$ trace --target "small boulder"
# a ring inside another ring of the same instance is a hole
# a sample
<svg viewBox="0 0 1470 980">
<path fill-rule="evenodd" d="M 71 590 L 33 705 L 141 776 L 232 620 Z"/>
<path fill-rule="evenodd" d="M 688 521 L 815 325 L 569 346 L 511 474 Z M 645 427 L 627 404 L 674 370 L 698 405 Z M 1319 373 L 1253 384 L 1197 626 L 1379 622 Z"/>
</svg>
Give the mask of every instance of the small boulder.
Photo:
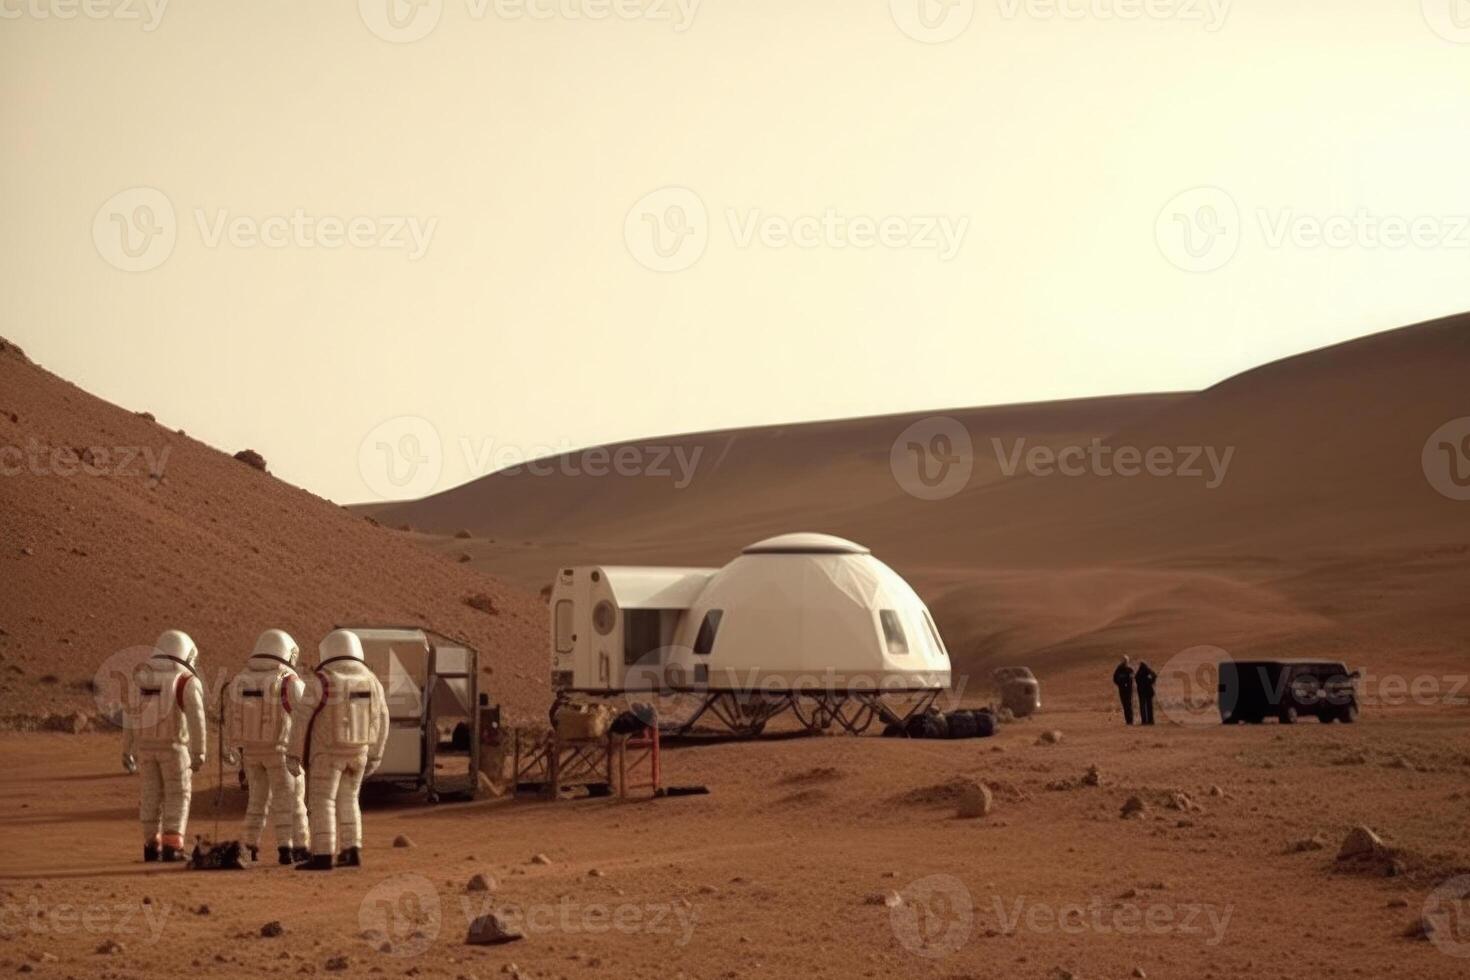
<svg viewBox="0 0 1470 980">
<path fill-rule="evenodd" d="M 472 608 L 490 615 L 497 615 L 498 611 L 492 597 L 484 593 L 475 593 L 468 596 L 463 600 L 465 604 Z"/>
<path fill-rule="evenodd" d="M 537 853 L 530 858 L 529 863 L 535 865 L 548 865 L 552 864 L 552 860 L 543 853 Z"/>
<path fill-rule="evenodd" d="M 246 449 L 234 454 L 233 458 L 262 472 L 268 472 L 265 458 L 259 453 L 251 449 Z"/>
<path fill-rule="evenodd" d="M 1122 806 L 1121 811 L 1121 817 L 1124 819 L 1142 819 L 1148 807 L 1139 796 L 1134 795 L 1129 797 Z"/>
<path fill-rule="evenodd" d="M 979 783 L 972 782 L 962 788 L 957 801 L 957 816 L 963 820 L 988 816 L 994 808 L 994 796 L 989 787 Z"/>
<path fill-rule="evenodd" d="M 336 972 L 344 971 L 348 969 L 350 965 L 350 961 L 348 957 L 343 955 L 337 955 L 329 958 L 325 961 L 324 968 L 329 971 Z"/>
<path fill-rule="evenodd" d="M 477 873 L 470 878 L 466 884 L 466 891 L 471 892 L 486 892 L 494 889 L 495 885 L 495 881 L 483 874 Z"/>
<path fill-rule="evenodd" d="M 1097 787 L 1101 785 L 1101 776 L 1099 766 L 1095 765 L 1090 765 L 1082 780 L 1084 785 L 1092 787 Z"/>
<path fill-rule="evenodd" d="M 1351 830 L 1344 839 L 1337 855 L 1337 860 L 1342 861 L 1387 855 L 1388 849 L 1381 838 L 1368 827 L 1360 825 Z"/>
<path fill-rule="evenodd" d="M 1036 743 L 1038 745 L 1052 745 L 1059 744 L 1062 739 L 1062 733 L 1057 730 L 1049 730 L 1041 733 Z"/>
<path fill-rule="evenodd" d="M 524 939 L 524 934 L 496 914 L 492 913 L 475 918 L 470 925 L 465 943 L 469 945 L 497 945 Z"/>
<path fill-rule="evenodd" d="M 881 906 L 889 908 L 895 908 L 903 904 L 902 898 L 897 891 L 889 891 L 869 894 L 864 900 L 864 905 Z"/>
<path fill-rule="evenodd" d="M 273 920 L 263 925 L 260 929 L 260 936 L 266 938 L 273 938 L 282 936 L 285 931 L 283 926 L 280 921 Z"/>
<path fill-rule="evenodd" d="M 473 536 L 471 532 L 467 529 L 461 529 L 456 531 L 454 537 L 458 539 L 471 539 Z"/>
<path fill-rule="evenodd" d="M 95 950 L 97 954 L 108 955 L 118 954 L 124 952 L 125 948 L 122 944 L 112 939 L 107 939 L 98 945 Z"/>
<path fill-rule="evenodd" d="M 406 835 L 400 834 L 393 839 L 392 846 L 396 848 L 410 848 L 415 846 L 414 842 Z"/>
</svg>

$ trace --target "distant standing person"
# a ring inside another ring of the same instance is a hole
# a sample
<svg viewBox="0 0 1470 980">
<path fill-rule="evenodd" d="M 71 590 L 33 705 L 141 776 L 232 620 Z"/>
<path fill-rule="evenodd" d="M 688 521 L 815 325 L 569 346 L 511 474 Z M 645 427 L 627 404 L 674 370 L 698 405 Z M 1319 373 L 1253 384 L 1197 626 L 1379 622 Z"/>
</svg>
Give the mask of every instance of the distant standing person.
<svg viewBox="0 0 1470 980">
<path fill-rule="evenodd" d="M 1124 715 L 1125 723 L 1130 726 L 1134 724 L 1133 690 L 1135 677 L 1130 658 L 1125 655 L 1113 674 L 1113 682 L 1117 688 Z"/>
<path fill-rule="evenodd" d="M 1138 691 L 1138 699 L 1141 724 L 1148 726 L 1154 725 L 1154 698 L 1157 675 L 1146 663 L 1141 661 L 1135 673 L 1135 680 Z"/>
</svg>

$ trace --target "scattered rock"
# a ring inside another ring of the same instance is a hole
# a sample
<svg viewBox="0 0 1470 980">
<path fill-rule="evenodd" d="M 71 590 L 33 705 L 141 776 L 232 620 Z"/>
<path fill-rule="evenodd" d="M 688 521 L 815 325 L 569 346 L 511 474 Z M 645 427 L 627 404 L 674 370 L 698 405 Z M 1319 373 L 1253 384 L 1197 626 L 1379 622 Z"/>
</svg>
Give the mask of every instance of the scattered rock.
<svg viewBox="0 0 1470 980">
<path fill-rule="evenodd" d="M 1099 766 L 1095 765 L 1090 765 L 1082 781 L 1085 786 L 1097 787 L 1101 785 L 1101 776 Z"/>
<path fill-rule="evenodd" d="M 1202 812 L 1203 808 L 1182 791 L 1175 791 L 1170 794 L 1167 805 L 1171 809 L 1182 812 Z"/>
<path fill-rule="evenodd" d="M 1337 861 L 1343 861 L 1368 857 L 1382 856 L 1388 853 L 1388 849 L 1380 837 L 1367 827 L 1360 825 L 1351 830 L 1344 839 L 1337 855 Z"/>
<path fill-rule="evenodd" d="M 106 955 L 111 955 L 124 952 L 124 946 L 116 940 L 106 939 L 96 947 L 96 953 Z"/>
<path fill-rule="evenodd" d="M 587 876 L 593 878 L 600 878 L 605 877 L 605 873 L 600 869 L 596 868 L 592 868 L 587 872 Z"/>
<path fill-rule="evenodd" d="M 234 454 L 233 458 L 250 466 L 262 472 L 268 472 L 266 460 L 261 454 L 251 449 L 246 449 Z"/>
<path fill-rule="evenodd" d="M 491 913 L 476 918 L 470 925 L 465 942 L 470 945 L 497 945 L 524 939 L 523 933 L 511 926 L 497 914 Z"/>
<path fill-rule="evenodd" d="M 530 858 L 529 863 L 535 865 L 548 865 L 552 864 L 552 860 L 543 853 L 537 853 Z"/>
<path fill-rule="evenodd" d="M 468 596 L 463 600 L 465 604 L 476 610 L 492 615 L 498 615 L 498 611 L 492 598 L 484 593 L 475 593 Z"/>
<path fill-rule="evenodd" d="M 992 811 L 994 806 L 994 797 L 992 792 L 987 786 L 977 783 L 971 783 L 961 794 L 957 803 L 957 817 L 964 819 L 970 819 L 988 816 Z"/>
<path fill-rule="evenodd" d="M 1208 793 L 1211 797 L 1220 798 L 1224 798 L 1226 794 L 1220 786 L 1216 785 L 1211 785 L 1209 788 Z"/>
<path fill-rule="evenodd" d="M 484 892 L 493 890 L 495 886 L 495 882 L 483 874 L 477 873 L 470 878 L 466 884 L 466 891 L 471 892 Z"/>
<path fill-rule="evenodd" d="M 903 904 L 902 898 L 896 890 L 878 893 L 872 893 L 865 897 L 864 904 L 875 906 L 880 905 L 889 908 L 895 908 Z"/>
<path fill-rule="evenodd" d="M 454 537 L 458 539 L 471 539 L 473 536 L 469 530 L 465 529 L 461 529 L 456 532 L 455 533 Z"/>
<path fill-rule="evenodd" d="M 1124 819 L 1142 819 L 1147 809 L 1146 803 L 1137 795 L 1128 797 L 1121 809 L 1121 817 Z"/>
<path fill-rule="evenodd" d="M 1388 900 L 1386 908 L 1397 909 L 1407 908 L 1409 903 L 1404 898 L 1396 898 Z"/>
<path fill-rule="evenodd" d="M 348 957 L 343 955 L 339 955 L 328 958 L 325 962 L 324 967 L 326 970 L 335 972 L 347 970 L 350 965 L 350 961 Z"/>
<path fill-rule="evenodd" d="M 1037 741 L 1036 745 L 1052 745 L 1059 744 L 1062 739 L 1062 733 L 1057 730 L 1049 730 L 1041 733 Z"/>
<path fill-rule="evenodd" d="M 266 938 L 273 938 L 282 936 L 285 931 L 280 921 L 273 920 L 263 925 L 260 929 L 260 936 Z"/>
<path fill-rule="evenodd" d="M 156 419 L 152 412 L 145 411 L 135 412 L 136 417 L 149 422 L 156 422 Z"/>
<path fill-rule="evenodd" d="M 414 842 L 406 835 L 400 834 L 393 839 L 392 846 L 396 848 L 410 848 L 415 846 Z"/>
<path fill-rule="evenodd" d="M 1315 835 L 1311 837 L 1300 839 L 1290 844 L 1287 849 L 1288 853 L 1301 853 L 1324 850 L 1327 846 L 1327 841 L 1320 835 Z"/>
<path fill-rule="evenodd" d="M 1406 927 L 1403 934 L 1406 938 L 1418 940 L 1432 940 L 1435 930 L 1434 922 L 1426 917 L 1420 917 Z"/>
<path fill-rule="evenodd" d="M 460 553 L 455 560 L 459 563 L 469 563 L 473 559 L 468 553 Z"/>
<path fill-rule="evenodd" d="M 211 914 L 210 906 L 206 904 L 201 904 L 194 910 L 196 915 L 206 916 Z"/>
</svg>

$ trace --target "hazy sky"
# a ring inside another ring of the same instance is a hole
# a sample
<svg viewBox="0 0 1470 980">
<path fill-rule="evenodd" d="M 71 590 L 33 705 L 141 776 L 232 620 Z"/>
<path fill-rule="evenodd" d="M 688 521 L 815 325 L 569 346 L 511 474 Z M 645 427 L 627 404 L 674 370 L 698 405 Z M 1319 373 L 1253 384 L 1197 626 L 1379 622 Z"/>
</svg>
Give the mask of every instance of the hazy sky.
<svg viewBox="0 0 1470 980">
<path fill-rule="evenodd" d="M 344 502 L 447 487 L 517 458 L 621 438 L 757 423 L 1204 386 L 1261 361 L 1470 307 L 1470 0 L 499 0 L 0 0 L 0 259 L 0 330 L 45 366 L 95 393 L 228 449 L 257 448 L 281 477 Z M 443 464 L 397 485 L 370 462 L 383 446 L 417 448 Z"/>
</svg>

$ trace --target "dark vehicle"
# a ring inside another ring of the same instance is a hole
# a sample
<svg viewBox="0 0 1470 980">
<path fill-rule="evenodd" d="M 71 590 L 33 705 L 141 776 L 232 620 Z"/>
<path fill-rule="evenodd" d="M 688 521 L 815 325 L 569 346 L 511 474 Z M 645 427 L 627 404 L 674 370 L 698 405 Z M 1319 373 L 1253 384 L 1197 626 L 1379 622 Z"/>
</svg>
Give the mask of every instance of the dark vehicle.
<svg viewBox="0 0 1470 980">
<path fill-rule="evenodd" d="M 1291 660 L 1287 661 L 1226 661 L 1219 664 L 1218 704 L 1223 723 L 1261 723 L 1266 717 L 1273 717 L 1289 725 L 1304 716 L 1315 716 L 1323 723 L 1356 721 L 1359 710 L 1355 682 L 1361 675 L 1337 661 Z"/>
</svg>

